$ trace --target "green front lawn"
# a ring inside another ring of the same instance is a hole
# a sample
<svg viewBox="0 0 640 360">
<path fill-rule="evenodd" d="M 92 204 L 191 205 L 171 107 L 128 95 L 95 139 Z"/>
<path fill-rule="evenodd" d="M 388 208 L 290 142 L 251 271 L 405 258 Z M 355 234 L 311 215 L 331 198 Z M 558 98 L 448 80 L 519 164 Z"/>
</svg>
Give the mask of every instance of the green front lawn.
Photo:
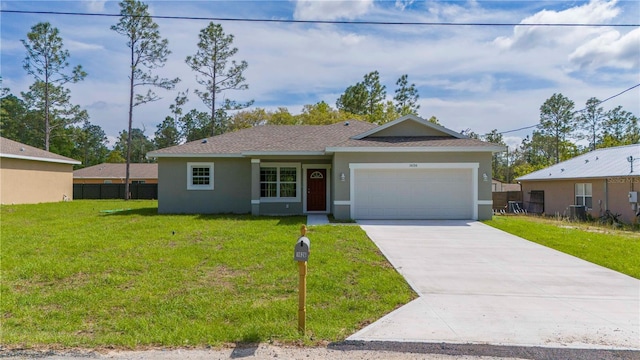
<svg viewBox="0 0 640 360">
<path fill-rule="evenodd" d="M 6 347 L 61 347 L 218 346 L 228 343 L 269 341 L 289 343 L 318 343 L 341 340 L 365 325 L 413 299 L 415 295 L 403 279 L 388 263 L 358 226 L 318 226 L 310 229 L 311 253 L 308 268 L 307 335 L 302 337 L 297 331 L 298 268 L 293 259 L 293 248 L 306 217 L 257 217 L 245 216 L 157 215 L 157 201 L 83 201 L 63 203 L 1 206 L 1 256 L 0 313 L 2 324 L 2 345 Z"/>
<path fill-rule="evenodd" d="M 492 220 L 483 223 L 534 242 L 566 253 L 628 275 L 640 279 L 640 234 L 634 232 L 617 230 L 605 227 L 590 226 L 585 224 L 554 220 L 547 218 L 524 216 L 494 216 Z"/>
</svg>

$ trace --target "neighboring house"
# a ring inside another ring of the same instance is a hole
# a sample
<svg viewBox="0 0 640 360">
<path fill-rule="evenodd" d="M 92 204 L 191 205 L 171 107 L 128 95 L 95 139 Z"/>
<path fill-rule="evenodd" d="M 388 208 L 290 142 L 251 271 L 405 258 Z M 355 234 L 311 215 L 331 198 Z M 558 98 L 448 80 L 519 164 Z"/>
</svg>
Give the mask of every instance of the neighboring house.
<svg viewBox="0 0 640 360">
<path fill-rule="evenodd" d="M 492 215 L 491 184 L 491 161 L 493 152 L 504 151 L 503 147 L 473 139 L 417 117 L 410 115 L 380 126 L 363 121 L 350 121 L 327 125 L 273 126 L 258 126 L 151 152 L 147 156 L 158 158 L 159 180 L 158 196 L 160 213 L 250 213 L 256 215 L 288 215 L 318 213 L 332 213 L 336 219 L 489 219 Z"/>
<path fill-rule="evenodd" d="M 495 192 L 506 192 L 521 191 L 521 185 L 519 184 L 514 184 L 501 182 L 501 181 L 496 179 L 492 179 L 492 191 Z"/>
<path fill-rule="evenodd" d="M 73 184 L 124 184 L 126 177 L 126 163 L 102 163 L 102 164 L 91 166 L 73 171 Z M 157 184 L 158 180 L 158 165 L 154 163 L 130 163 L 130 183 L 149 184 Z"/>
<path fill-rule="evenodd" d="M 585 206 L 586 212 L 595 217 L 602 216 L 608 209 L 612 212 L 621 214 L 624 221 L 631 222 L 635 220 L 638 200 L 631 202 L 630 195 L 635 196 L 640 189 L 640 145 L 625 146 L 599 149 L 521 177 L 517 179 L 522 184 L 523 198 L 526 208 L 533 212 L 544 213 L 548 215 L 570 215 L 570 206 Z"/>
<path fill-rule="evenodd" d="M 26 204 L 31 203 L 54 202 L 73 199 L 73 165 L 80 164 L 79 161 L 1 137 L 0 138 L 0 204 Z"/>
</svg>

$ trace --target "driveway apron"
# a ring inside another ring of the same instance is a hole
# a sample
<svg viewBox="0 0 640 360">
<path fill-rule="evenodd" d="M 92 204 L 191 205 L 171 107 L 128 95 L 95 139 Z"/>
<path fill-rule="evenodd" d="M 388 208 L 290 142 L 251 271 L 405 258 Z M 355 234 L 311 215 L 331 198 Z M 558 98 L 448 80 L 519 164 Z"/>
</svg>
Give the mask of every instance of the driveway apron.
<svg viewBox="0 0 640 360">
<path fill-rule="evenodd" d="M 476 221 L 358 221 L 360 225 L 393 265 L 418 294 L 419 298 L 391 313 L 348 338 L 355 341 L 395 341 L 445 343 L 469 343 L 501 345 L 613 349 L 640 349 L 640 280 L 602 267 L 506 233 Z"/>
</svg>

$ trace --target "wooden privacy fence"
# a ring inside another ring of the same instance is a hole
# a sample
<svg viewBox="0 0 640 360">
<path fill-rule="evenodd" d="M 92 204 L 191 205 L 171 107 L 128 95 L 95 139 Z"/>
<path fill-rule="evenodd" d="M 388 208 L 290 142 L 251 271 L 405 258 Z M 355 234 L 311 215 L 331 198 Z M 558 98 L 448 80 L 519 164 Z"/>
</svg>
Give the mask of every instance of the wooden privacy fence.
<svg viewBox="0 0 640 360">
<path fill-rule="evenodd" d="M 511 201 L 517 202 L 522 207 L 522 203 L 523 199 L 521 191 L 509 191 L 505 192 L 492 192 L 493 208 L 495 210 L 501 210 L 503 209 L 508 211 L 507 204 Z"/>
<path fill-rule="evenodd" d="M 73 199 L 124 199 L 125 191 L 125 184 L 73 184 Z M 158 199 L 158 184 L 130 184 L 129 188 L 131 195 L 130 199 Z"/>
</svg>

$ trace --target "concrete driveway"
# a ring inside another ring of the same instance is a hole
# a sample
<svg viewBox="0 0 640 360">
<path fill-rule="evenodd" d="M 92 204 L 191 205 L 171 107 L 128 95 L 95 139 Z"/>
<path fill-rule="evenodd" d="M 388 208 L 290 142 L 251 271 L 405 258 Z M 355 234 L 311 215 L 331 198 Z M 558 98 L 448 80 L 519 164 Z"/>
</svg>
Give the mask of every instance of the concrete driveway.
<svg viewBox="0 0 640 360">
<path fill-rule="evenodd" d="M 463 343 L 502 345 L 612 349 L 640 349 L 640 280 L 633 278 L 528 241 L 474 221 L 358 221 L 362 228 L 421 297 L 400 308 L 348 338 L 355 341 L 387 341 Z"/>
</svg>

